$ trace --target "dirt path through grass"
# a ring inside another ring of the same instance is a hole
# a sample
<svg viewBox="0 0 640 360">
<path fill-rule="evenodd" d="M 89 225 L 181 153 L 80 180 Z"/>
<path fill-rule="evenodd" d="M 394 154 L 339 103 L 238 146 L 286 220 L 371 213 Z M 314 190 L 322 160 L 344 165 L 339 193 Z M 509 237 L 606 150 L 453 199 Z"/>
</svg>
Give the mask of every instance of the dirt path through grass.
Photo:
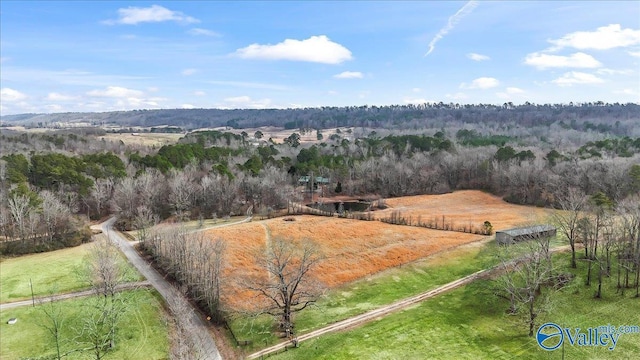
<svg viewBox="0 0 640 360">
<path fill-rule="evenodd" d="M 494 275 L 501 272 L 515 264 L 519 260 L 517 259 L 507 264 L 503 264 L 487 269 L 481 270 L 432 290 L 419 294 L 367 312 L 335 323 L 299 336 L 295 340 L 297 343 L 315 338 L 328 333 L 347 329 L 362 325 L 408 307 L 446 292 L 468 284 L 479 278 Z M 248 356 L 249 359 L 254 359 L 262 357 L 269 354 L 276 353 L 294 345 L 291 341 L 286 341 L 256 352 Z M 570 250 L 569 246 L 560 246 L 549 250 L 554 253 Z"/>
<path fill-rule="evenodd" d="M 90 296 L 95 294 L 95 291 L 91 289 L 92 290 L 87 290 L 50 296 L 43 297 L 43 296 L 32 299 L 0 304 L 0 310 L 4 310 L 18 307 L 27 306 L 33 305 L 34 303 L 38 304 L 43 301 L 51 301 L 49 300 L 57 301 L 74 298 Z M 115 291 L 121 291 L 133 289 L 137 289 L 143 287 L 149 287 L 152 285 L 147 281 L 140 281 L 142 282 L 137 282 L 121 284 L 116 287 Z"/>
</svg>

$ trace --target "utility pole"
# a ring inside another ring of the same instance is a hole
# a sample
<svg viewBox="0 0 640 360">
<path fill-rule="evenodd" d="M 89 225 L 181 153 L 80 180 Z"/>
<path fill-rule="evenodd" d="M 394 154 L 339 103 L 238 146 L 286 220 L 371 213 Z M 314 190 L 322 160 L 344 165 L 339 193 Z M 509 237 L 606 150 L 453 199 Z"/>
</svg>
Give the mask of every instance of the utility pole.
<svg viewBox="0 0 640 360">
<path fill-rule="evenodd" d="M 30 277 L 30 286 L 32 298 L 32 307 L 35 307 L 35 301 L 33 289 L 32 280 Z"/>
</svg>

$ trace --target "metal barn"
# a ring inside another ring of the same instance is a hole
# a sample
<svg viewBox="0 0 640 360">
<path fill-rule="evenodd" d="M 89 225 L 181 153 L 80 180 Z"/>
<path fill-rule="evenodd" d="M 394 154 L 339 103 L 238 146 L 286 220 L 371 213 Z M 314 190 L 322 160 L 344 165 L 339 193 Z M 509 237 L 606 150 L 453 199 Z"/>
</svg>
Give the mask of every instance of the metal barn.
<svg viewBox="0 0 640 360">
<path fill-rule="evenodd" d="M 496 232 L 496 242 L 501 245 L 510 244 L 522 241 L 545 237 L 554 237 L 556 234 L 556 228 L 547 224 L 543 224 L 526 227 L 509 229 Z"/>
</svg>

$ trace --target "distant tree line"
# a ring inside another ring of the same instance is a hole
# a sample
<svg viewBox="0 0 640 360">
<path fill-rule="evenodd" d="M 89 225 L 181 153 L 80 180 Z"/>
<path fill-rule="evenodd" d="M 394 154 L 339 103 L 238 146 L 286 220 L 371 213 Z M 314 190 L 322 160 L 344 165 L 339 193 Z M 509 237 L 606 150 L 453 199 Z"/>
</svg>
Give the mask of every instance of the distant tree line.
<svg viewBox="0 0 640 360">
<path fill-rule="evenodd" d="M 113 124 L 124 126 L 158 127 L 164 125 L 189 129 L 220 127 L 244 128 L 266 126 L 273 126 L 291 129 L 303 128 L 312 129 L 325 129 L 337 127 L 353 127 L 407 129 L 437 129 L 452 123 L 465 124 L 487 123 L 496 124 L 512 124 L 525 127 L 544 126 L 557 122 L 564 128 L 583 132 L 592 131 L 621 136 L 632 133 L 633 123 L 628 121 L 637 117 L 640 105 L 631 103 L 626 104 L 612 103 L 597 102 L 558 104 L 534 104 L 527 102 L 519 106 L 509 102 L 499 105 L 485 104 L 433 103 L 380 106 L 360 106 L 283 109 L 180 109 L 142 110 L 96 113 L 27 114 L 3 116 L 2 121 L 6 124 L 22 124 L 34 126 L 40 124 L 80 121 L 85 122 L 89 120 L 94 125 Z"/>
<path fill-rule="evenodd" d="M 325 195 L 336 193 L 355 196 L 374 194 L 381 197 L 442 193 L 462 189 L 479 189 L 499 195 L 514 203 L 560 207 L 559 197 L 573 187 L 588 195 L 603 193 L 616 204 L 640 189 L 640 137 L 607 135 L 593 130 L 591 114 L 601 114 L 614 122 L 611 129 L 622 128 L 639 120 L 638 106 L 633 105 L 547 106 L 530 104 L 517 107 L 434 105 L 398 107 L 361 107 L 314 109 L 318 112 L 370 113 L 397 119 L 400 114 L 461 111 L 463 119 L 475 113 L 477 123 L 461 125 L 454 116 L 446 127 L 428 130 L 434 123 L 425 120 L 423 128 L 416 130 L 392 130 L 381 128 L 351 128 L 346 131 L 325 132 L 322 140 L 312 145 L 299 143 L 300 136 L 295 132 L 283 144 L 250 142 L 250 135 L 218 131 L 200 131 L 187 134 L 176 143 L 158 148 L 95 139 L 99 135 L 83 129 L 77 133 L 59 132 L 41 134 L 2 132 L 0 168 L 0 227 L 5 238 L 42 238 L 35 230 L 29 236 L 29 221 L 41 213 L 41 192 L 48 191 L 74 215 L 84 214 L 93 219 L 115 212 L 120 215 L 121 228 L 136 228 L 136 222 L 146 218 L 205 218 L 242 214 L 251 206 L 257 214 L 285 208 L 290 201 L 302 201 L 302 194 L 296 190 L 298 178 L 313 173 L 331 180 L 323 189 Z M 547 120 L 524 127 L 522 119 L 530 111 L 550 114 Z M 509 120 L 484 114 L 521 114 Z M 15 207 L 16 199 L 27 205 Z M 252 135 L 256 140 L 263 135 L 256 132 Z M 572 120 L 563 118 L 570 113 Z"/>
</svg>

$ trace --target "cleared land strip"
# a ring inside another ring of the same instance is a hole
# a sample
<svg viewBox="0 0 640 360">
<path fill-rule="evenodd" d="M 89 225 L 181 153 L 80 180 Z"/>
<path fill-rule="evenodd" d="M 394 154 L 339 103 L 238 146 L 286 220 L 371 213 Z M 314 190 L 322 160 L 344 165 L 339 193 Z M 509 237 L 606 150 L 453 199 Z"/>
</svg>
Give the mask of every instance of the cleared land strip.
<svg viewBox="0 0 640 360">
<path fill-rule="evenodd" d="M 298 343 L 304 341 L 309 340 L 327 333 L 343 330 L 358 326 L 415 304 L 470 283 L 481 277 L 491 275 L 497 272 L 501 272 L 513 266 L 518 263 L 519 259 L 517 259 L 505 264 L 498 265 L 489 269 L 481 270 L 449 283 L 432 290 L 404 299 L 391 304 L 335 323 L 308 333 L 298 336 L 296 339 Z M 254 359 L 284 350 L 287 346 L 292 346 L 292 341 L 286 341 L 251 354 L 246 358 Z M 550 250 L 552 253 L 565 251 L 570 248 L 567 246 L 561 246 Z"/>
<path fill-rule="evenodd" d="M 38 297 L 37 298 L 7 303 L 0 304 L 0 310 L 12 309 L 13 308 L 32 305 L 36 302 L 38 304 L 43 301 L 57 301 L 80 297 L 90 296 L 96 294 L 93 289 L 50 296 Z M 136 289 L 144 287 L 151 287 L 150 281 L 140 281 L 142 282 L 137 282 L 121 284 L 116 287 L 115 291 L 123 291 L 132 289 Z"/>
<path fill-rule="evenodd" d="M 492 270 L 482 270 L 432 290 L 396 302 L 391 304 L 335 323 L 320 329 L 298 336 L 297 341 L 299 342 L 311 339 L 327 333 L 351 328 L 376 319 L 377 318 L 402 309 L 445 292 L 467 284 L 475 280 L 479 277 L 491 271 Z M 281 343 L 254 353 L 248 356 L 250 360 L 282 350 L 286 347 L 291 345 L 291 341 Z"/>
</svg>

